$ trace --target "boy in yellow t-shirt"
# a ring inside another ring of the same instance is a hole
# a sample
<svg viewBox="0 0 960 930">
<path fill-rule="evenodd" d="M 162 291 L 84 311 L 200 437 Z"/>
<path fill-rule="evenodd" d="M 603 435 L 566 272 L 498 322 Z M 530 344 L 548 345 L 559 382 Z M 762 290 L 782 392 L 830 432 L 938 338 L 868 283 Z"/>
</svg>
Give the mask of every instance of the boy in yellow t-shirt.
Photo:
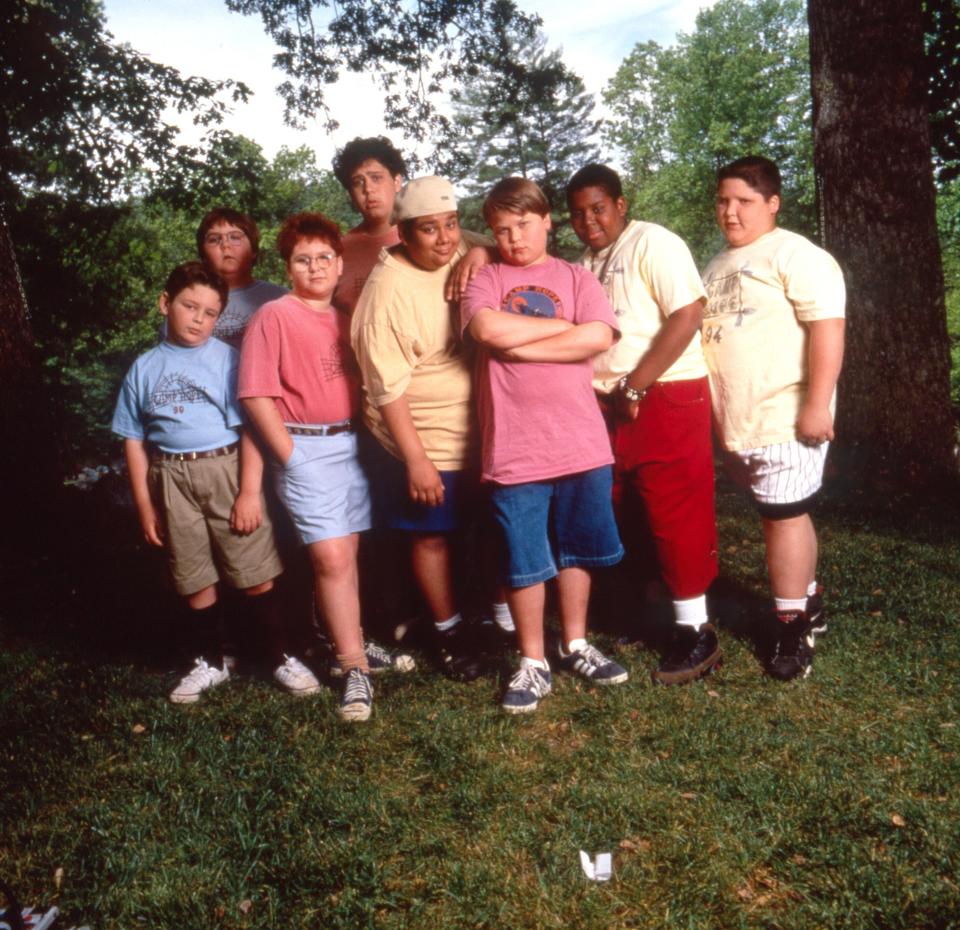
<svg viewBox="0 0 960 930">
<path fill-rule="evenodd" d="M 801 236 L 777 227 L 781 185 L 779 169 L 770 159 L 750 155 L 722 167 L 718 174 L 716 217 L 728 245 L 708 263 L 703 276 L 708 298 L 703 327 L 704 350 L 710 374 L 715 425 L 733 476 L 750 489 L 763 522 L 769 574 L 776 616 L 765 661 L 767 672 L 781 681 L 810 674 L 816 635 L 826 629 L 822 603 L 816 579 L 817 539 L 809 511 L 820 489 L 828 446 L 834 435 L 835 392 L 844 354 L 845 290 L 841 269 L 830 255 Z"/>
</svg>

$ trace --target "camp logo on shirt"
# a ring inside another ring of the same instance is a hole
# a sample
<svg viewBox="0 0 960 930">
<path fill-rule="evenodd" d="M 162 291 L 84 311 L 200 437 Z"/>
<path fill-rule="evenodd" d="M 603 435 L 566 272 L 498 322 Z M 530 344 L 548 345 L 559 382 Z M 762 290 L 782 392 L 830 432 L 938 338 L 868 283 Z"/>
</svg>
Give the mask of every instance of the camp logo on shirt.
<svg viewBox="0 0 960 930">
<path fill-rule="evenodd" d="M 502 308 L 506 311 L 529 316 L 564 319 L 562 303 L 559 297 L 553 292 L 540 286 L 522 285 L 510 290 L 504 298 Z"/>
<path fill-rule="evenodd" d="M 173 412 L 182 412 L 182 404 L 209 403 L 204 389 L 195 383 L 182 373 L 171 373 L 163 377 L 157 385 L 150 393 L 147 408 L 149 412 L 156 412 L 166 405 L 170 404 L 181 408 Z"/>
</svg>

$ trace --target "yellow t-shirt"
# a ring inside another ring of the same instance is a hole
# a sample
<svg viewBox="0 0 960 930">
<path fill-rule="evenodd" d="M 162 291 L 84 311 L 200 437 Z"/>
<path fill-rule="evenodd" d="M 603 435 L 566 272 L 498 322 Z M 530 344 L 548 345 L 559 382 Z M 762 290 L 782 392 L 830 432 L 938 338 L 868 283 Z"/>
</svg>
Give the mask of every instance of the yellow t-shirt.
<svg viewBox="0 0 960 930">
<path fill-rule="evenodd" d="M 709 298 L 703 321 L 703 345 L 709 371 L 714 418 L 719 437 L 727 450 L 746 450 L 796 439 L 795 424 L 806 394 L 808 367 L 806 322 L 845 316 L 845 289 L 841 269 L 830 255 L 800 235 L 777 228 L 744 247 L 724 249 L 707 264 L 703 278 Z M 835 409 L 835 394 L 830 409 Z"/>
<path fill-rule="evenodd" d="M 378 408 L 405 395 L 417 431 L 428 457 L 440 471 L 457 471 L 476 464 L 479 438 L 472 407 L 472 374 L 468 351 L 458 335 L 456 306 L 444 300 L 444 287 L 451 269 L 472 244 L 486 240 L 464 231 L 458 251 L 447 265 L 431 272 L 412 266 L 383 250 L 357 302 L 351 324 L 351 340 L 363 378 L 363 408 L 365 421 L 375 437 L 393 456 L 401 456 Z"/>
<path fill-rule="evenodd" d="M 688 248 L 681 238 L 665 228 L 653 223 L 630 221 L 614 243 L 598 253 L 586 251 L 580 261 L 598 277 L 614 309 L 622 334 L 620 340 L 594 359 L 594 389 L 602 393 L 609 393 L 616 389 L 619 379 L 633 371 L 668 317 L 677 310 L 705 297 L 700 276 Z M 698 332 L 677 360 L 660 376 L 659 381 L 689 380 L 705 377 L 707 372 Z"/>
</svg>

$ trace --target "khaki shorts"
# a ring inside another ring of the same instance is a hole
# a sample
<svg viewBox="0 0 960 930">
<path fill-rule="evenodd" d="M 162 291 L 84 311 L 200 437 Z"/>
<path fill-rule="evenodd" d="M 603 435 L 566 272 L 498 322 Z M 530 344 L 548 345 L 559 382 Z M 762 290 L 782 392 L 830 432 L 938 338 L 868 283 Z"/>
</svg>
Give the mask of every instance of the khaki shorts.
<svg viewBox="0 0 960 930">
<path fill-rule="evenodd" d="M 153 499 L 164 515 L 170 569 L 175 589 L 180 595 L 189 596 L 223 579 L 233 587 L 243 589 L 258 585 L 281 574 L 282 564 L 276 549 L 272 527 L 262 495 L 263 524 L 251 534 L 243 536 L 230 528 L 230 515 L 238 490 L 239 465 L 238 454 L 236 450 L 224 456 L 190 461 L 155 461 L 151 463 L 148 478 Z"/>
</svg>

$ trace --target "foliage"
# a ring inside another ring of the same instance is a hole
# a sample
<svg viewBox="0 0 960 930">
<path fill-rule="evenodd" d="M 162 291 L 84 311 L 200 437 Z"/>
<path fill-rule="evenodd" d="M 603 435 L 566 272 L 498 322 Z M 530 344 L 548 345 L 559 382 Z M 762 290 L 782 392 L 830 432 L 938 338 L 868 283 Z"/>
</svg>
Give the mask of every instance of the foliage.
<svg viewBox="0 0 960 930">
<path fill-rule="evenodd" d="M 196 257 L 195 231 L 201 215 L 214 206 L 225 204 L 250 212 L 261 228 L 261 253 L 256 272 L 259 277 L 284 283 L 285 270 L 273 246 L 280 223 L 293 211 L 319 209 L 346 227 L 356 222 L 345 193 L 330 171 L 318 168 L 311 149 L 282 150 L 269 162 L 255 142 L 220 132 L 207 158 L 184 161 L 168 171 L 136 181 L 143 194 L 96 208 L 51 194 L 37 194 L 24 200 L 12 217 L 13 234 L 20 245 L 20 262 L 46 378 L 53 388 L 64 442 L 78 464 L 90 457 L 101 458 L 116 447 L 108 427 L 121 377 L 135 356 L 156 343 L 160 323 L 155 304 L 164 281 L 174 265 Z"/>
<path fill-rule="evenodd" d="M 519 12 L 513 0 L 430 0 L 413 4 L 397 0 L 226 0 L 229 9 L 248 15 L 259 13 L 265 28 L 281 49 L 274 63 L 289 76 L 277 89 L 286 104 L 286 119 L 292 125 L 323 111 L 330 129 L 338 125 L 325 106 L 324 87 L 336 82 L 343 70 L 359 73 L 373 72 L 384 93 L 384 115 L 390 127 L 402 130 L 405 136 L 422 142 L 449 130 L 449 120 L 433 106 L 433 98 L 452 87 L 474 81 L 484 64 L 498 61 L 510 67 L 503 40 L 509 31 L 531 40 L 540 18 Z"/>
<path fill-rule="evenodd" d="M 831 618 L 810 680 L 782 685 L 763 676 L 753 653 L 747 611 L 766 590 L 761 527 L 743 498 L 726 493 L 719 499 L 724 577 L 722 640 L 727 662 L 719 674 L 689 687 L 652 688 L 645 673 L 658 657 L 638 644 L 612 650 L 632 673 L 626 686 L 601 690 L 557 673 L 554 692 L 531 719 L 508 719 L 496 709 L 496 682 L 454 685 L 426 665 L 412 675 L 379 678 L 371 722 L 348 728 L 336 722 L 334 692 L 297 700 L 258 680 L 239 675 L 193 707 L 170 706 L 169 624 L 145 620 L 157 584 L 129 570 L 138 553 L 109 547 L 80 520 L 82 544 L 106 584 L 126 584 L 132 595 L 105 613 L 75 595 L 71 561 L 28 567 L 4 554 L 7 647 L 0 655 L 0 738 L 7 749 L 0 775 L 5 817 L 0 843 L 0 872 L 30 903 L 51 900 L 54 870 L 64 868 L 59 904 L 67 925 L 240 928 L 484 928 L 616 930 L 643 927 L 889 930 L 954 926 L 959 907 L 960 807 L 956 792 L 960 639 L 945 634 L 944 619 L 959 611 L 960 516 L 953 501 L 930 506 L 875 496 L 830 507 L 819 522 Z M 614 876 L 606 885 L 587 882 L 580 873 L 578 850 L 613 852 Z M 122 630 L 132 656 L 110 655 L 103 630 Z M 617 600 L 635 604 L 637 590 L 630 581 Z"/>
<path fill-rule="evenodd" d="M 102 4 L 92 0 L 13 0 L 6 7 L 0 38 L 0 148 L 5 154 L 0 166 L 0 200 L 11 200 L 18 189 L 52 191 L 82 199 L 99 197 L 117 188 L 137 169 L 189 154 L 193 150 L 177 145 L 177 128 L 165 119 L 166 112 L 193 113 L 196 124 L 208 126 L 222 121 L 230 100 L 246 100 L 249 92 L 243 83 L 182 76 L 176 69 L 154 62 L 125 45 L 118 45 L 104 29 Z"/>
<path fill-rule="evenodd" d="M 512 33 L 504 38 L 512 68 L 485 70 L 477 79 L 451 93 L 453 109 L 452 133 L 437 146 L 436 158 L 442 172 L 463 183 L 471 194 L 480 199 L 495 182 L 508 175 L 519 175 L 538 182 L 554 208 L 554 235 L 566 222 L 564 190 L 569 177 L 583 165 L 600 157 L 595 141 L 601 124 L 593 115 L 594 103 L 581 78 L 564 65 L 560 50 L 547 51 L 546 37 L 540 32 L 531 43 Z"/>
<path fill-rule="evenodd" d="M 926 37 L 926 54 L 930 72 L 929 93 L 929 106 L 931 117 L 931 135 L 938 178 L 942 183 L 960 177 L 960 4 L 955 0 L 926 0 L 923 4 L 924 26 Z"/>
<path fill-rule="evenodd" d="M 815 231 L 808 51 L 803 0 L 722 0 L 697 15 L 695 31 L 678 35 L 675 46 L 664 48 L 654 42 L 639 43 L 625 60 L 602 96 L 614 115 L 605 128 L 605 139 L 621 154 L 633 214 L 664 225 L 682 235 L 700 261 L 707 259 L 720 242 L 703 209 L 713 200 L 716 168 L 746 153 L 764 154 L 778 162 L 784 178 L 783 224 L 810 235 Z"/>
</svg>

